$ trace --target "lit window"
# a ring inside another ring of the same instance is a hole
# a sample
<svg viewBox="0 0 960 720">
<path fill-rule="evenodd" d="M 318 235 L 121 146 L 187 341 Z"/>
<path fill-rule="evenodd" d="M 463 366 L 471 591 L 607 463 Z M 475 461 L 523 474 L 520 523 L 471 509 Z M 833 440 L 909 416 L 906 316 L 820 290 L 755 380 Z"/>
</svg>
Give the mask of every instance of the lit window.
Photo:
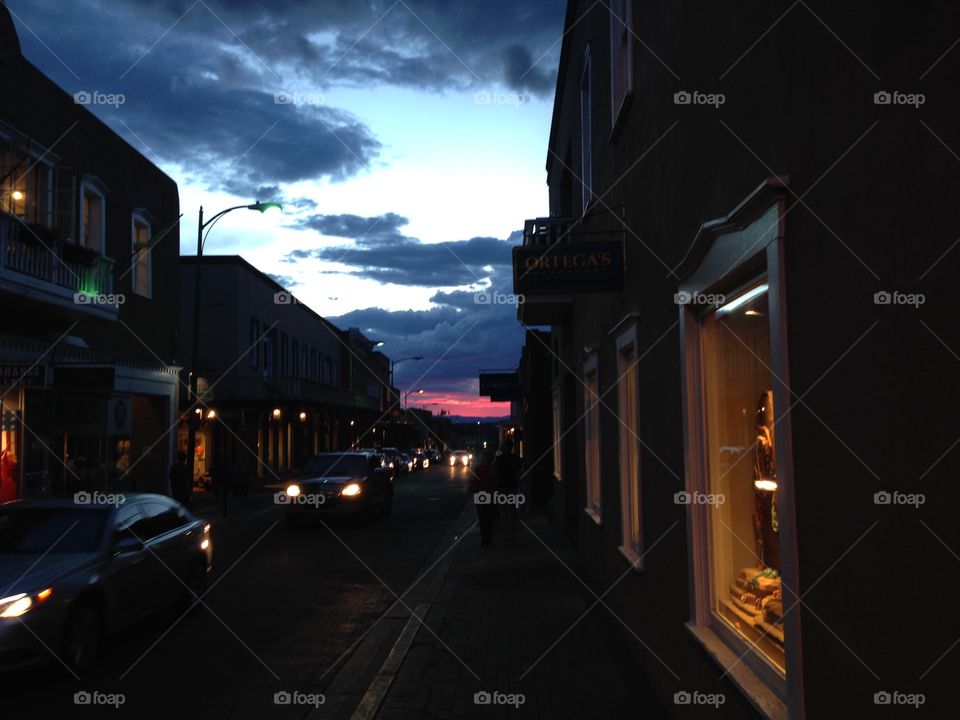
<svg viewBox="0 0 960 720">
<path fill-rule="evenodd" d="M 132 288 L 133 292 L 148 298 L 152 296 L 152 264 L 151 229 L 149 223 L 142 217 L 135 215 L 132 220 Z"/>
<path fill-rule="evenodd" d="M 600 401 L 597 366 L 597 356 L 593 352 L 584 365 L 584 423 L 586 478 L 586 512 L 598 525 L 602 520 L 601 509 L 600 450 Z"/>
<path fill-rule="evenodd" d="M 104 196 L 89 184 L 83 183 L 81 190 L 82 196 L 81 219 L 81 227 L 82 231 L 81 238 L 83 247 L 103 254 L 105 246 L 105 203 Z"/>
<path fill-rule="evenodd" d="M 639 423 L 639 373 L 637 365 L 636 330 L 635 325 L 617 337 L 618 382 L 620 469 L 622 538 L 621 552 L 639 569 L 643 568 L 643 549 L 641 511 L 641 493 Z"/>
</svg>

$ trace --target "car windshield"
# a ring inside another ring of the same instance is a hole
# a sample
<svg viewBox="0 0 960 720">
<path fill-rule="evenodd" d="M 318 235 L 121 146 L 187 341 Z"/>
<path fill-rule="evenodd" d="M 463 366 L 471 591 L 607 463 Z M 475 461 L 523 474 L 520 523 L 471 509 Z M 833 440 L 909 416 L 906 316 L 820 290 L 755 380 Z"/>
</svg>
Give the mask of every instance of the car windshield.
<svg viewBox="0 0 960 720">
<path fill-rule="evenodd" d="M 93 552 L 99 547 L 109 510 L 44 507 L 0 508 L 0 554 L 65 554 Z"/>
<path fill-rule="evenodd" d="M 303 473 L 315 476 L 359 476 L 367 474 L 368 462 L 366 456 L 332 454 L 316 456 L 308 462 L 304 469 Z"/>
</svg>

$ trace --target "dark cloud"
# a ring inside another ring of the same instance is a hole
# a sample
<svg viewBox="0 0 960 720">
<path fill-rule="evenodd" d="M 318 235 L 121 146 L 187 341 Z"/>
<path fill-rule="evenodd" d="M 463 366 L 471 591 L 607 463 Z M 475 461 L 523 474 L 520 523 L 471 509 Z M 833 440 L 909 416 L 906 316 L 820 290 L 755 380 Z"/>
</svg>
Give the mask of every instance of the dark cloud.
<svg viewBox="0 0 960 720">
<path fill-rule="evenodd" d="M 276 282 L 288 289 L 289 289 L 302 284 L 290 276 L 268 273 L 268 276 Z"/>
<path fill-rule="evenodd" d="M 293 262 L 314 259 L 348 266 L 347 274 L 387 283 L 426 287 L 451 287 L 486 283 L 495 272 L 511 267 L 511 249 L 514 243 L 514 236 L 505 241 L 489 237 L 476 237 L 466 240 L 427 244 L 399 232 L 408 219 L 393 212 L 374 217 L 362 217 L 354 215 L 314 215 L 301 221 L 297 227 L 316 230 L 324 235 L 354 240 L 352 245 L 292 251 L 284 261 Z"/>
<path fill-rule="evenodd" d="M 515 44 L 507 47 L 502 52 L 505 80 L 508 86 L 514 89 L 527 91 L 537 95 L 546 95 L 553 91 L 556 80 L 551 66 L 546 67 L 536 62 L 527 46 L 520 44 Z"/>
</svg>

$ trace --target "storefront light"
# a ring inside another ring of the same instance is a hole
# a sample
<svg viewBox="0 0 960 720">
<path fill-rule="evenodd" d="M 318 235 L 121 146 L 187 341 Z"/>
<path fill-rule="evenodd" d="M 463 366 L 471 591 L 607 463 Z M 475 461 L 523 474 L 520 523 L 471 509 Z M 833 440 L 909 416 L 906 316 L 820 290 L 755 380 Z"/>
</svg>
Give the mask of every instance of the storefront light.
<svg viewBox="0 0 960 720">
<path fill-rule="evenodd" d="M 212 409 L 210 409 L 207 414 L 207 419 L 211 419 L 211 420 L 216 418 L 216 411 Z"/>
<path fill-rule="evenodd" d="M 272 412 L 272 417 L 275 419 L 280 419 L 281 415 L 281 409 L 279 408 L 274 408 Z"/>
<path fill-rule="evenodd" d="M 732 312 L 767 292 L 769 287 L 768 284 L 764 283 L 747 291 L 740 295 L 735 297 L 725 304 L 717 308 L 716 313 L 717 317 L 719 317 Z"/>
<path fill-rule="evenodd" d="M 307 417 L 307 413 L 302 411 L 299 414 L 299 418 L 301 422 L 302 422 L 306 421 Z"/>
<path fill-rule="evenodd" d="M 777 481 L 772 479 L 756 479 L 754 483 L 755 488 L 759 490 L 772 492 L 777 490 L 778 486 Z"/>
</svg>

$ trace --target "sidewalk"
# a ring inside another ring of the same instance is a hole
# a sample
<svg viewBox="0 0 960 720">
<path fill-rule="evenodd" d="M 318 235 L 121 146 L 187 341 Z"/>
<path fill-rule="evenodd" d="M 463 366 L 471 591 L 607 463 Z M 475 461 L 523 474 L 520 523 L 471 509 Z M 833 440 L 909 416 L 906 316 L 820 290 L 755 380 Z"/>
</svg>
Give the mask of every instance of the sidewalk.
<svg viewBox="0 0 960 720">
<path fill-rule="evenodd" d="M 666 717 L 638 682 L 639 668 L 621 666 L 608 643 L 611 621 L 596 608 L 580 619 L 594 600 L 566 567 L 574 568 L 573 548 L 563 535 L 542 517 L 521 517 L 514 541 L 501 540 L 504 530 L 498 523 L 493 546 L 482 550 L 476 526 L 459 541 L 438 569 L 440 575 L 422 604 L 424 624 L 413 623 L 413 633 L 395 646 L 393 656 L 385 663 L 355 717 L 372 716 L 383 719 L 524 717 L 563 718 L 604 717 Z M 462 533 L 476 518 L 473 503 L 469 501 L 456 523 Z M 376 712 L 375 687 L 390 685 Z"/>
</svg>

